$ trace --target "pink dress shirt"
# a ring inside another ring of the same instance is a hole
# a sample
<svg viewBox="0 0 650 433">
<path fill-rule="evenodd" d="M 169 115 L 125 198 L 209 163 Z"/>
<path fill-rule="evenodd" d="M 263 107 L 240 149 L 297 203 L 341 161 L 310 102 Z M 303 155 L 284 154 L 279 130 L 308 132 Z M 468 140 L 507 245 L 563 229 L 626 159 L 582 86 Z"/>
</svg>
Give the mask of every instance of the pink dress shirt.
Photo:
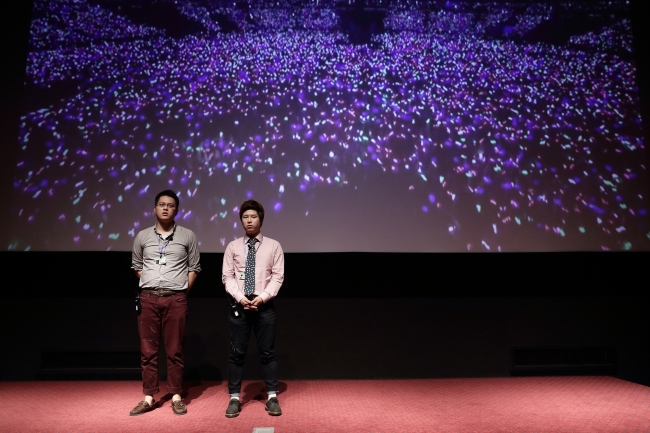
<svg viewBox="0 0 650 433">
<path fill-rule="evenodd" d="M 256 243 L 255 289 L 254 294 L 261 297 L 264 303 L 274 298 L 277 294 L 284 280 L 284 258 L 283 251 L 279 242 L 260 234 L 256 237 L 260 242 Z M 229 243 L 224 254 L 222 270 L 222 281 L 228 293 L 239 303 L 244 296 L 244 280 L 240 278 L 241 273 L 245 271 L 246 260 L 248 249 L 246 243 L 249 237 L 241 237 Z"/>
</svg>

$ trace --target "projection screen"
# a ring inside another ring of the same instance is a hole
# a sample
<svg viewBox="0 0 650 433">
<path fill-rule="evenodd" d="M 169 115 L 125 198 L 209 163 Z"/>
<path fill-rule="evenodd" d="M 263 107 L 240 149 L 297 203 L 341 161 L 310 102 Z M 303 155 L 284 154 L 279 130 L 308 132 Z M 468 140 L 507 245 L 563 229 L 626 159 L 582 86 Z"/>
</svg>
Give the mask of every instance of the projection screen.
<svg viewBox="0 0 650 433">
<path fill-rule="evenodd" d="M 426 252 L 650 250 L 646 160 L 628 1 L 478 2 L 473 1 L 389 2 L 266 1 L 230 2 L 202 0 L 136 1 L 34 0 L 11 205 L 11 251 L 130 250 L 136 232 L 154 224 L 154 197 L 159 190 L 172 189 L 181 197 L 177 223 L 196 231 L 203 252 L 222 252 L 229 241 L 242 235 L 237 206 L 252 197 L 267 209 L 262 233 L 279 240 L 287 252 Z"/>
</svg>

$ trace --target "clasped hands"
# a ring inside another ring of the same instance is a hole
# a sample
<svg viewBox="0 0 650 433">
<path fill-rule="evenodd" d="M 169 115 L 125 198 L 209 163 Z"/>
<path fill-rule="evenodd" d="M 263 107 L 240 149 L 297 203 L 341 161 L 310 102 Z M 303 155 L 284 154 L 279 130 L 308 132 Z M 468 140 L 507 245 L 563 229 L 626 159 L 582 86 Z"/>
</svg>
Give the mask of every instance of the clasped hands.
<svg viewBox="0 0 650 433">
<path fill-rule="evenodd" d="M 250 301 L 247 297 L 243 297 L 239 302 L 242 307 L 246 310 L 254 311 L 258 311 L 258 307 L 262 305 L 263 301 L 261 297 L 257 296 L 251 300 Z"/>
</svg>

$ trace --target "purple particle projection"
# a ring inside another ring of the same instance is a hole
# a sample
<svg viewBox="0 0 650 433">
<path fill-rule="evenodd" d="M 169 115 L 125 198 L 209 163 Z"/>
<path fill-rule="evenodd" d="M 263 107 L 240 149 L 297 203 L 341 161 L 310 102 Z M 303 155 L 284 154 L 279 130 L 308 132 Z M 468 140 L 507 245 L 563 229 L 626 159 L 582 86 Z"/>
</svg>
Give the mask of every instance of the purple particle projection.
<svg viewBox="0 0 650 433">
<path fill-rule="evenodd" d="M 638 186 L 647 182 L 635 66 L 631 56 L 631 27 L 626 2 L 596 6 L 570 4 L 585 13 L 609 18 L 591 32 L 571 34 L 563 44 L 529 42 L 542 23 L 559 19 L 553 5 L 476 3 L 476 8 L 457 1 L 435 10 L 422 10 L 412 5 L 387 6 L 383 25 L 387 30 L 358 45 L 345 31 L 333 1 L 307 8 L 286 1 L 251 4 L 247 13 L 234 6 L 184 0 L 173 1 L 179 14 L 196 24 L 197 31 L 174 39 L 161 30 L 89 1 L 35 1 L 26 72 L 29 105 L 22 111 L 14 187 L 17 228 L 36 216 L 77 243 L 84 227 L 57 219 L 75 205 L 96 235 L 97 249 L 128 248 L 129 236 L 111 237 L 111 233 L 129 233 L 149 196 L 166 187 L 181 189 L 182 219 L 208 232 L 239 230 L 214 197 L 226 197 L 230 203 L 255 196 L 264 197 L 277 213 L 284 205 L 313 210 L 320 198 L 380 191 L 389 211 L 398 197 L 426 213 L 437 236 L 458 250 L 499 250 L 507 244 L 508 229 L 530 228 L 557 238 L 558 248 L 572 248 L 563 235 L 584 226 L 599 225 L 592 244 L 618 250 L 627 241 L 641 248 L 648 247 L 647 197 L 639 195 Z M 213 16 L 223 14 L 242 31 L 226 33 Z M 24 239 L 24 244 L 43 249 L 50 240 Z M 456 229 L 438 221 L 445 216 L 459 222 Z M 477 227 L 471 238 L 458 227 Z M 48 208 L 52 221 L 40 211 Z"/>
</svg>

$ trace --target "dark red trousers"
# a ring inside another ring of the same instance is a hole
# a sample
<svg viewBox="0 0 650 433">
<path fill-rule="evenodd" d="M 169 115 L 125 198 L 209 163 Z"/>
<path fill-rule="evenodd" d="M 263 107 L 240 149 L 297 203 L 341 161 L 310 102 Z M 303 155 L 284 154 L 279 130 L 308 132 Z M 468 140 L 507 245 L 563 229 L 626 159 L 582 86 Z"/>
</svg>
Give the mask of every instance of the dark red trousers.
<svg viewBox="0 0 650 433">
<path fill-rule="evenodd" d="M 183 347 L 187 314 L 187 291 L 180 291 L 172 296 L 160 297 L 154 294 L 140 293 L 141 305 L 141 312 L 138 317 L 138 326 L 141 345 L 141 363 L 143 382 L 143 394 L 148 395 L 153 395 L 159 392 L 158 380 L 158 357 L 160 337 L 162 335 L 167 356 L 167 392 L 174 394 L 182 393 L 183 370 L 184 366 L 183 353 Z"/>
</svg>

